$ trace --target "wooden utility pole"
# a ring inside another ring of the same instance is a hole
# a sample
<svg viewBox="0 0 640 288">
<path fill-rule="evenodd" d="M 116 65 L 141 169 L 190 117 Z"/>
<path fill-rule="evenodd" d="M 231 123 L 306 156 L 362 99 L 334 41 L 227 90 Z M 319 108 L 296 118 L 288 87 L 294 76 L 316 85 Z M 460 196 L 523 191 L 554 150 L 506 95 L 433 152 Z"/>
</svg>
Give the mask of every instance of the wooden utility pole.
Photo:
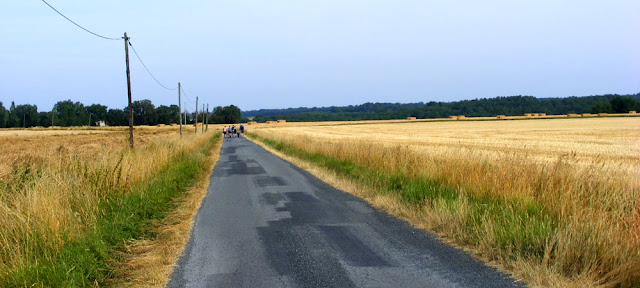
<svg viewBox="0 0 640 288">
<path fill-rule="evenodd" d="M 124 34 L 124 38 L 126 58 L 126 71 L 128 91 L 128 98 L 129 120 L 129 138 L 130 146 L 132 149 L 134 144 L 133 139 L 133 118 L 131 90 L 130 73 L 129 64 L 128 39 L 126 31 Z"/>
<path fill-rule="evenodd" d="M 201 130 L 203 134 L 204 132 L 204 124 L 206 120 L 206 115 L 203 120 L 203 124 Z M 202 113 L 204 114 L 204 110 L 205 104 L 203 103 Z"/>
<path fill-rule="evenodd" d="M 187 122 L 187 112 L 185 108 L 184 117 L 184 123 L 186 126 Z M 185 102 L 185 106 L 186 108 L 186 104 Z"/>
<path fill-rule="evenodd" d="M 197 111 L 198 105 L 198 97 L 196 97 L 196 104 L 195 121 L 195 134 L 197 134 L 197 130 L 198 116 L 198 109 Z"/>
<path fill-rule="evenodd" d="M 205 132 L 208 132 L 208 117 L 209 109 L 209 105 L 207 102 L 207 107 L 205 120 L 206 124 Z"/>
<path fill-rule="evenodd" d="M 180 129 L 179 128 L 180 133 L 180 136 L 182 136 L 182 121 L 181 98 L 181 84 L 179 81 L 178 85 L 179 103 L 179 116 L 178 114 Z"/>
</svg>

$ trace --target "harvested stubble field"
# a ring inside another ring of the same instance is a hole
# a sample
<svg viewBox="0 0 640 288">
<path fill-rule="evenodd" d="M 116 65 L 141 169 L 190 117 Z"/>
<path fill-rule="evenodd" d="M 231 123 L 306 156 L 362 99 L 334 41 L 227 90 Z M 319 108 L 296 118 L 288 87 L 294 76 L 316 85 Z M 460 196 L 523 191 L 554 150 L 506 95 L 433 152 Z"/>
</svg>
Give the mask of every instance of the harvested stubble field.
<svg viewBox="0 0 640 288">
<path fill-rule="evenodd" d="M 142 232 L 149 217 L 158 217 L 164 210 L 153 211 L 147 209 L 165 209 L 167 199 L 175 196 L 173 191 L 145 200 L 145 189 L 157 189 L 158 193 L 167 187 L 150 188 L 153 182 L 168 181 L 174 184 L 168 188 L 176 191 L 176 183 L 187 184 L 191 176 L 183 171 L 195 170 L 187 165 L 207 160 L 200 150 L 211 138 L 211 133 L 193 135 L 193 129 L 181 139 L 176 127 L 135 127 L 134 133 L 135 145 L 134 150 L 129 148 L 127 127 L 101 128 L 0 130 L 0 221 L 0 286 L 8 285 L 45 286 L 51 285 L 70 286 L 84 286 L 102 283 L 110 276 L 104 265 L 115 264 L 109 255 L 102 255 L 104 241 L 126 241 L 132 231 L 112 231 L 115 224 Z M 123 218 L 115 218 L 113 222 L 98 224 L 108 215 L 118 215 L 117 207 L 128 206 L 137 207 L 150 206 L 140 215 L 130 215 Z M 79 255 L 63 259 L 59 253 L 67 243 L 73 243 L 83 251 L 90 251 L 95 256 Z M 160 171 L 176 170 L 165 174 L 158 178 Z M 132 198 L 128 196 L 132 191 L 140 195 Z M 179 165 L 174 168 L 167 168 L 169 163 Z M 142 200 L 154 203 L 135 204 Z M 100 233 L 111 239 L 101 238 Z M 60 263 L 73 267 L 62 267 Z M 177 190 L 185 189 L 178 185 Z"/>
<path fill-rule="evenodd" d="M 640 166 L 640 117 L 622 118 L 548 119 L 513 121 L 456 121 L 346 125 L 321 125 L 317 123 L 258 127 L 253 132 L 254 138 L 280 150 L 328 169 L 324 176 L 355 180 L 365 192 L 356 192 L 380 208 L 407 219 L 414 224 L 437 233 L 452 242 L 470 249 L 480 257 L 506 269 L 532 286 L 640 286 Z"/>
</svg>

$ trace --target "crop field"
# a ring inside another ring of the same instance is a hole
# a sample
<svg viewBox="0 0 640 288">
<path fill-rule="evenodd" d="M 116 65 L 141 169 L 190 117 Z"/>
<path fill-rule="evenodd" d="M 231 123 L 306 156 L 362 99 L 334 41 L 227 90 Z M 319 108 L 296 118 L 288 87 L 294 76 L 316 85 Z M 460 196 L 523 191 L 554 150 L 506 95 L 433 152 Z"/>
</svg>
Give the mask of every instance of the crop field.
<svg viewBox="0 0 640 288">
<path fill-rule="evenodd" d="M 329 125 L 309 124 L 261 125 L 251 130 L 253 138 L 287 154 L 315 163 L 342 177 L 361 184 L 371 191 L 368 200 L 381 198 L 388 199 L 374 204 L 419 226 L 437 233 L 450 241 L 470 249 L 483 259 L 497 264 L 533 286 L 634 286 L 640 283 L 640 157 L 640 118 L 635 117 L 571 119 L 565 118 L 507 121 L 373 122 L 366 124 L 344 125 L 340 122 Z"/>
<path fill-rule="evenodd" d="M 58 285 L 83 286 L 93 282 L 102 283 L 105 278 L 90 273 L 104 273 L 105 265 L 109 264 L 99 247 L 109 241 L 119 242 L 121 231 L 112 230 L 103 233 L 109 237 L 91 241 L 87 235 L 99 234 L 101 229 L 120 223 L 133 226 L 126 229 L 141 230 L 144 225 L 131 214 L 129 220 L 117 218 L 119 209 L 127 206 L 127 194 L 140 193 L 139 199 L 146 197 L 142 187 L 159 179 L 159 173 L 168 169 L 168 164 L 187 165 L 184 159 L 196 159 L 193 152 L 211 138 L 211 132 L 194 136 L 192 128 L 181 140 L 176 127 L 136 127 L 134 132 L 135 148 L 129 149 L 128 128 L 81 129 L 33 129 L 21 130 L 9 129 L 0 131 L 0 218 L 0 286 L 11 286 L 19 283 L 39 286 Z M 98 262 L 84 261 L 80 252 L 65 259 L 60 254 L 67 243 L 88 243 L 85 250 L 99 255 Z M 159 210 L 174 192 L 170 191 L 161 199 L 148 198 Z M 193 176 L 179 176 L 169 188 L 181 190 L 182 180 Z M 142 217 L 153 217 L 155 211 L 141 211 L 146 204 L 137 204 Z M 116 219 L 108 223 L 98 224 L 112 214 Z M 65 268 L 61 263 L 72 266 Z M 129 235 L 120 237 L 126 240 Z"/>
</svg>

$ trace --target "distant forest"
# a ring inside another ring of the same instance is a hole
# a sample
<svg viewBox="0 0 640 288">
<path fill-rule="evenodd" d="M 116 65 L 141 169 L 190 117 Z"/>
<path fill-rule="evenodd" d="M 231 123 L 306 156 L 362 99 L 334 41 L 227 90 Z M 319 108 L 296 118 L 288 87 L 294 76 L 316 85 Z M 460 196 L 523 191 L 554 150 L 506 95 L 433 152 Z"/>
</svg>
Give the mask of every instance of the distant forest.
<svg viewBox="0 0 640 288">
<path fill-rule="evenodd" d="M 631 110 L 640 110 L 640 93 L 629 95 L 621 95 L 613 94 L 593 96 L 560 98 L 538 98 L 531 96 L 514 96 L 460 101 L 456 102 L 438 102 L 399 104 L 401 103 L 366 103 L 361 105 L 338 107 L 271 109 L 263 109 L 243 112 L 243 117 L 250 118 L 257 122 L 271 121 L 280 119 L 292 122 L 307 121 L 339 121 L 362 120 L 403 119 L 408 117 L 427 118 L 445 118 L 451 115 L 464 115 L 468 117 L 484 117 L 500 115 L 522 115 L 526 113 L 546 113 L 552 115 L 557 115 L 575 113 L 627 113 Z"/>
<path fill-rule="evenodd" d="M 464 115 L 470 117 L 505 115 L 522 115 L 526 113 L 566 114 L 573 113 L 626 113 L 631 110 L 640 111 L 640 93 L 632 95 L 607 95 L 560 98 L 537 98 L 530 96 L 516 96 L 447 102 L 411 103 L 407 104 L 393 103 L 367 103 L 360 105 L 339 107 L 271 109 L 265 109 L 242 112 L 237 106 L 215 107 L 209 114 L 209 123 L 236 123 L 248 121 L 250 117 L 259 122 L 284 119 L 291 122 L 308 121 L 336 121 L 402 119 L 407 117 L 428 118 L 445 118 L 451 115 Z M 79 102 L 65 101 L 58 101 L 51 111 L 39 111 L 37 106 L 28 104 L 16 105 L 12 102 L 8 109 L 0 101 L 0 128 L 24 127 L 75 126 L 96 126 L 100 120 L 109 126 L 128 126 L 128 108 L 120 109 L 108 109 L 105 105 L 95 104 L 87 106 Z M 149 100 L 141 100 L 132 102 L 134 125 L 150 125 L 178 123 L 179 106 L 175 105 L 167 106 L 162 105 L 157 107 Z M 187 123 L 193 123 L 196 115 L 192 112 L 186 112 Z M 198 119 L 205 117 L 205 113 L 198 111 Z M 186 116 L 182 113 L 182 120 Z"/>
<path fill-rule="evenodd" d="M 17 106 L 12 102 L 7 110 L 0 101 L 0 128 L 29 127 L 39 127 L 60 126 L 64 127 L 77 126 L 97 126 L 101 120 L 108 126 L 129 126 L 129 108 L 120 109 L 108 109 L 105 105 L 95 104 L 87 106 L 79 102 L 74 102 L 67 100 L 57 102 L 51 111 L 38 111 L 38 106 L 26 104 Z M 134 125 L 150 125 L 179 123 L 179 109 L 177 105 L 155 107 L 151 101 L 146 99 L 132 102 L 132 106 Z M 208 123 L 237 123 L 241 121 L 241 112 L 238 107 L 232 105 L 224 107 L 215 107 L 208 115 Z M 183 123 L 186 116 L 186 123 L 194 123 L 196 114 L 183 111 L 182 117 Z M 207 111 L 198 111 L 198 122 L 202 122 Z"/>
</svg>

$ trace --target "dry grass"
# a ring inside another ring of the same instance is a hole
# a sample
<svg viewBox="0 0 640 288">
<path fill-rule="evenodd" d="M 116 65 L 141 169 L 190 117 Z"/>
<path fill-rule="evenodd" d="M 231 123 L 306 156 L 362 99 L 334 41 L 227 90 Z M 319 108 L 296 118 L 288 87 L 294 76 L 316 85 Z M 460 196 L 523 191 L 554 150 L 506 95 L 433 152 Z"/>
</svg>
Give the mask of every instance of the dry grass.
<svg viewBox="0 0 640 288">
<path fill-rule="evenodd" d="M 114 193 L 126 193 L 129 186 L 147 179 L 182 151 L 190 151 L 208 139 L 208 136 L 186 133 L 184 139 L 179 138 L 176 127 L 136 127 L 134 138 L 136 142 L 134 149 L 128 149 L 127 128 L 89 129 L 52 129 L 6 130 L 0 131 L 3 148 L 0 153 L 0 224 L 2 231 L 0 235 L 0 277 L 12 271 L 18 271 L 33 264 L 38 259 L 53 257 L 66 241 L 75 237 L 96 222 L 99 203 Z"/>
<path fill-rule="evenodd" d="M 462 197 L 456 203 L 430 204 L 415 210 L 398 200 L 383 200 L 385 209 L 409 219 L 412 223 L 444 235 L 450 240 L 473 249 L 489 260 L 496 261 L 533 286 L 592 286 L 637 285 L 640 276 L 640 218 L 640 118 L 546 119 L 542 120 L 469 122 L 448 121 L 427 123 L 396 123 L 361 125 L 308 126 L 263 128 L 254 130 L 260 136 L 288 143 L 304 150 L 349 161 L 390 173 L 401 173 L 410 177 L 432 179 L 449 187 L 454 187 Z M 518 254 L 518 250 L 528 247 L 495 247 L 507 233 L 529 238 L 526 224 L 530 219 L 514 219 L 526 230 L 502 231 L 495 219 L 484 217 L 472 236 L 464 228 L 468 214 L 478 209 L 464 199 L 483 197 L 503 199 L 504 203 L 530 203 L 549 216 L 559 224 L 547 238 L 531 240 L 547 251 L 541 256 Z"/>
<path fill-rule="evenodd" d="M 208 176 L 198 180 L 198 183 L 188 190 L 184 196 L 176 200 L 177 204 L 176 208 L 157 224 L 153 230 L 158 237 L 150 240 L 136 240 L 128 243 L 124 263 L 115 271 L 116 281 L 111 284 L 115 287 L 163 287 L 168 283 L 170 275 L 189 238 L 195 215 L 207 193 L 207 189 L 209 185 L 209 180 Z M 210 166 L 208 170 L 212 169 L 218 159 L 222 140 L 216 146 L 210 157 Z"/>
</svg>

